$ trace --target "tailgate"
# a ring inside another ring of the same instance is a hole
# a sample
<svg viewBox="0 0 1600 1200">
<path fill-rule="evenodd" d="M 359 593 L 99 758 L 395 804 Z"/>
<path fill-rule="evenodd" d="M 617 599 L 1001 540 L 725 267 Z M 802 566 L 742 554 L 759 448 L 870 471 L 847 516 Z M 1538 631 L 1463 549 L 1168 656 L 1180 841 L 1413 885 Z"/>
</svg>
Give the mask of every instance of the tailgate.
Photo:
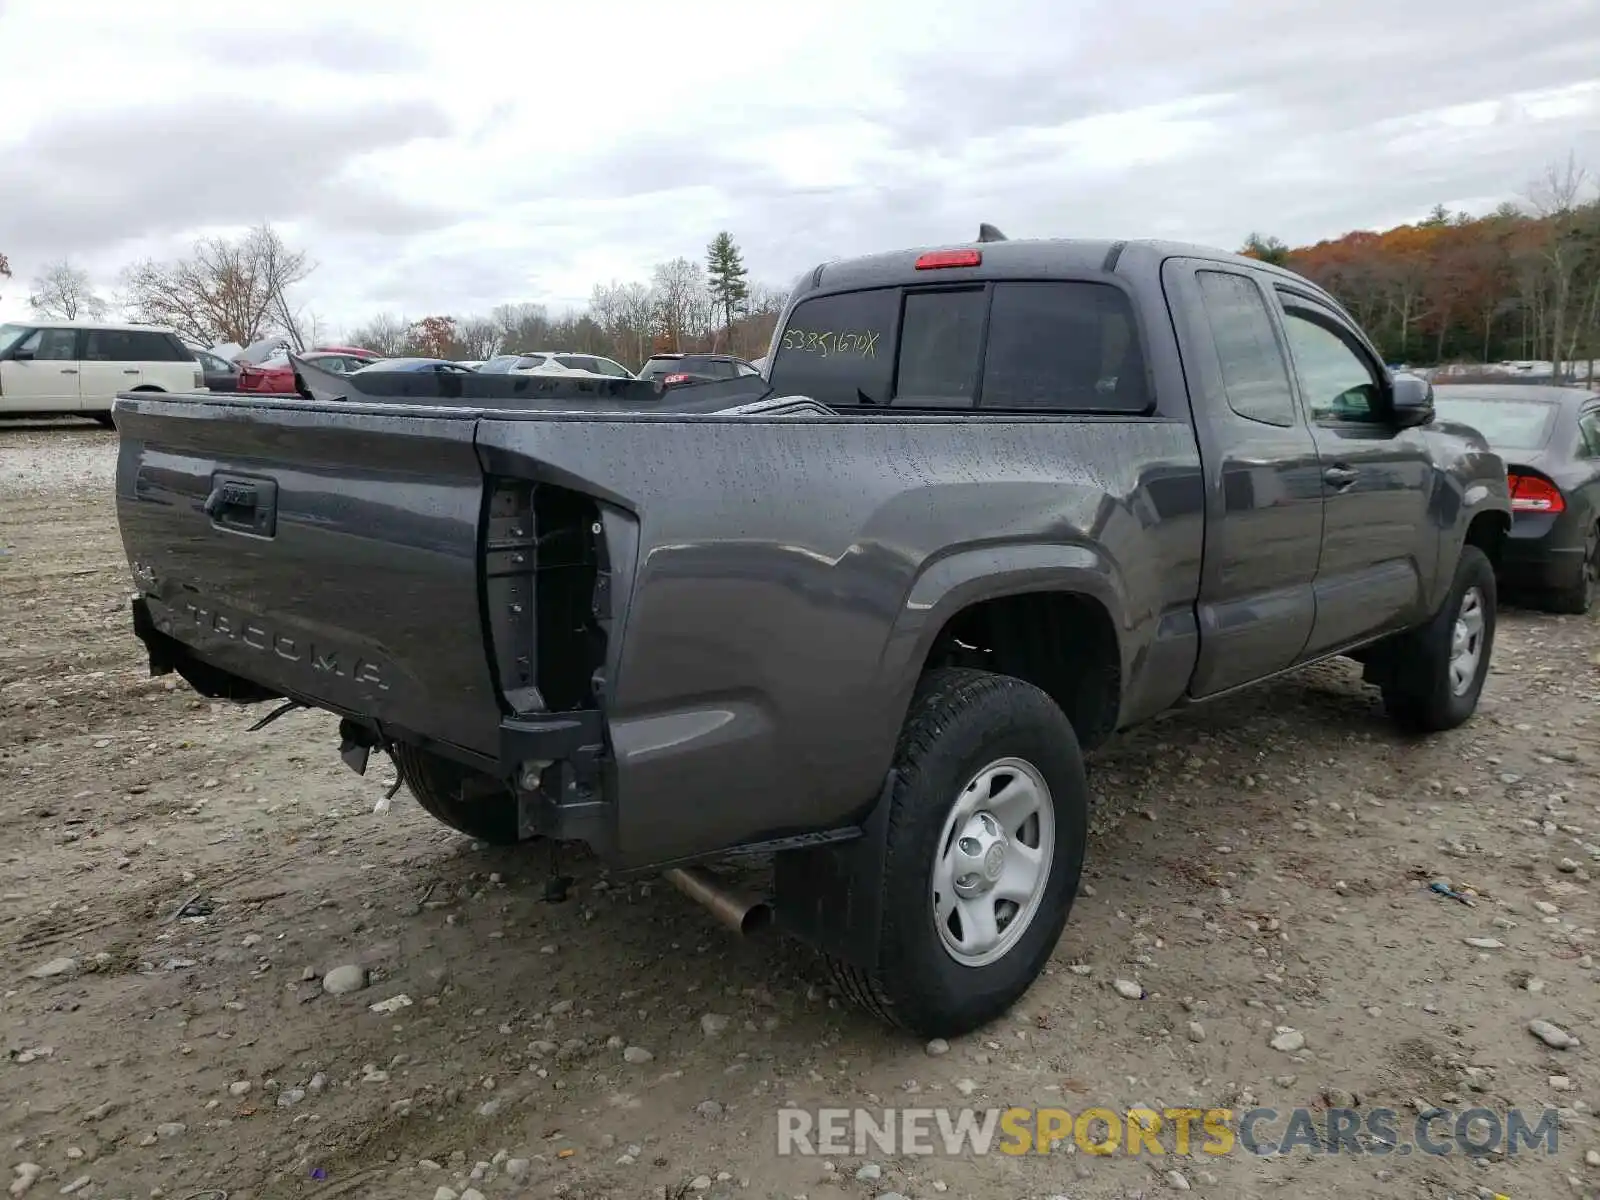
<svg viewBox="0 0 1600 1200">
<path fill-rule="evenodd" d="M 498 752 L 501 710 L 484 643 L 480 601 L 478 537 L 484 481 L 474 446 L 477 413 L 431 410 L 422 415 L 339 406 L 120 399 L 115 416 L 121 439 L 116 488 L 118 513 L 125 550 L 155 626 L 212 665 L 287 695 L 489 755 Z"/>
</svg>

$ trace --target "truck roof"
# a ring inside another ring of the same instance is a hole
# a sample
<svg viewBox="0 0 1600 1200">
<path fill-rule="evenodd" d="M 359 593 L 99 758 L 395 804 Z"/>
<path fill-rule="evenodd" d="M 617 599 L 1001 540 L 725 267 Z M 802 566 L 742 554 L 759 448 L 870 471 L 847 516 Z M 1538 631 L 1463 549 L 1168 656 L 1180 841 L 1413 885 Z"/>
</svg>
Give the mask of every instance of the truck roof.
<svg viewBox="0 0 1600 1200">
<path fill-rule="evenodd" d="M 992 240 L 924 246 L 826 262 L 816 267 L 808 279 L 802 279 L 800 292 L 839 291 L 870 287 L 953 281 L 958 278 L 976 279 L 1094 275 L 1109 272 L 1126 255 L 1147 256 L 1158 261 L 1171 257 L 1190 257 L 1244 265 L 1274 273 L 1325 296 L 1324 290 L 1297 274 L 1253 258 L 1207 246 L 1154 239 L 1067 239 Z M 934 270 L 917 270 L 916 262 L 925 254 L 947 251 L 977 252 L 981 264 Z"/>
</svg>

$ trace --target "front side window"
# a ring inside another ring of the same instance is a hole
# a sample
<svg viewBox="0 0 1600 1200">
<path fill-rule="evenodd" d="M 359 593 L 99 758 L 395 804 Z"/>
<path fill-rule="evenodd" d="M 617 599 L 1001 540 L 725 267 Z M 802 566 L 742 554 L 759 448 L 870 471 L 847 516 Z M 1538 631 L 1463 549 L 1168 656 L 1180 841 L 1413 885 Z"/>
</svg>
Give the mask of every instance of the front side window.
<svg viewBox="0 0 1600 1200">
<path fill-rule="evenodd" d="M 18 346 L 19 350 L 30 352 L 37 361 L 77 361 L 78 331 L 71 329 L 45 329 L 36 331 Z"/>
<path fill-rule="evenodd" d="M 1380 420 L 1382 389 L 1371 366 L 1346 340 L 1327 325 L 1300 309 L 1287 309 L 1285 315 L 1285 328 L 1296 370 L 1309 413 L 1314 420 L 1351 421 L 1362 422 Z"/>
</svg>

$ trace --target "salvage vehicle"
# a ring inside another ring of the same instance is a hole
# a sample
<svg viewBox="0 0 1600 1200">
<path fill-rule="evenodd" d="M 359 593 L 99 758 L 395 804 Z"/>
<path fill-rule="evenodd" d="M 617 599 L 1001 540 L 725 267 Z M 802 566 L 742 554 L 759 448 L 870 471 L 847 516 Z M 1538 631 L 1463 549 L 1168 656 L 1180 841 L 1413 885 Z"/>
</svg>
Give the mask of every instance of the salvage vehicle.
<svg viewBox="0 0 1600 1200">
<path fill-rule="evenodd" d="M 117 514 L 137 591 L 131 618 L 156 674 L 176 672 L 204 696 L 323 709 L 338 717 L 341 754 L 359 772 L 383 752 L 426 811 L 488 843 L 583 841 L 616 870 L 658 870 L 740 929 L 764 916 L 821 951 L 843 991 L 886 1020 L 924 1036 L 957 1036 L 1001 1015 L 1032 984 L 1057 944 L 1080 884 L 1090 804 L 1082 755 L 1126 727 L 1341 654 L 1357 659 L 1404 730 L 1448 731 L 1473 714 L 1492 658 L 1496 575 L 1512 512 L 1504 464 L 1473 429 L 1435 427 L 1431 384 L 1387 371 L 1370 341 L 1330 294 L 1287 270 L 1219 251 L 1150 241 L 1006 241 L 991 227 L 977 243 L 828 262 L 801 277 L 769 346 L 769 377 L 665 391 L 653 383 L 484 375 L 326 375 L 306 400 L 126 395 L 118 400 Z M 772 859 L 771 905 L 735 895 L 706 865 L 721 857 L 755 855 Z M 706 407 L 717 386 L 741 389 Z"/>
<path fill-rule="evenodd" d="M 1600 596 L 1600 393 L 1582 388 L 1513 384 L 1454 384 L 1438 389 L 1439 418 L 1473 426 L 1506 461 L 1514 514 L 1499 573 L 1506 590 L 1526 591 L 1557 613 L 1587 614 Z"/>
</svg>

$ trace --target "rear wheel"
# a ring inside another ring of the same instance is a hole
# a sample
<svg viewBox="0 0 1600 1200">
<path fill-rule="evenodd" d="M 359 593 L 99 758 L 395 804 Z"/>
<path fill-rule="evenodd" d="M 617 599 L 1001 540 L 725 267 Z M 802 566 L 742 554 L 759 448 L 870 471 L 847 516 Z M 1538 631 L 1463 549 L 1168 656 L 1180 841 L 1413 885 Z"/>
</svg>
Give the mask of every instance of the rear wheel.
<svg viewBox="0 0 1600 1200">
<path fill-rule="evenodd" d="M 1496 623 L 1497 592 L 1494 572 L 1482 549 L 1467 544 L 1462 550 L 1452 587 L 1439 611 L 1428 624 L 1407 634 L 1392 650 L 1393 658 L 1382 688 L 1386 708 L 1400 726 L 1419 732 L 1436 732 L 1458 727 L 1474 713 L 1489 669 Z"/>
<path fill-rule="evenodd" d="M 520 842 L 517 800 L 511 789 L 498 780 L 434 754 L 405 744 L 394 746 L 394 756 L 402 778 L 421 806 L 439 821 L 463 833 L 490 844 L 507 845 Z"/>
<path fill-rule="evenodd" d="M 1591 611 L 1600 592 L 1600 525 L 1589 531 L 1585 544 L 1581 574 L 1574 583 L 1552 594 L 1550 607 L 1556 612 L 1580 615 L 1586 614 Z"/>
<path fill-rule="evenodd" d="M 1087 790 L 1078 742 L 1068 719 L 1044 692 L 1015 678 L 966 669 L 943 669 L 929 673 L 915 698 L 897 750 L 898 783 L 891 798 L 884 866 L 882 927 L 877 969 L 865 970 L 837 960 L 829 960 L 842 990 L 882 1018 L 922 1037 L 962 1035 L 1001 1015 L 1030 987 L 1055 949 L 1077 890 L 1087 834 Z"/>
</svg>

